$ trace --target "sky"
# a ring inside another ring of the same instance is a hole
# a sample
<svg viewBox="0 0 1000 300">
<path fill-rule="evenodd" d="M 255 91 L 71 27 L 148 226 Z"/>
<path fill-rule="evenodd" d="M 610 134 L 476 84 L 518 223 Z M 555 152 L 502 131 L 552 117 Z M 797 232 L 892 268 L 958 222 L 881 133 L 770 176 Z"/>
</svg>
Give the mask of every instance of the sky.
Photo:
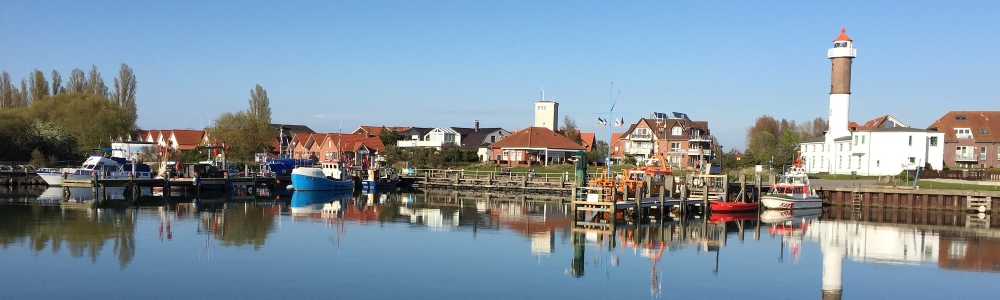
<svg viewBox="0 0 1000 300">
<path fill-rule="evenodd" d="M 351 131 L 359 125 L 435 127 L 472 127 L 477 119 L 483 126 L 515 130 L 533 125 L 533 103 L 545 97 L 560 103 L 559 115 L 573 118 L 583 131 L 596 132 L 598 139 L 608 140 L 610 128 L 596 123 L 616 97 L 615 115 L 632 124 L 654 112 L 684 112 L 693 120 L 706 121 L 724 149 L 745 147 L 745 131 L 762 114 L 801 122 L 828 115 L 831 65 L 825 54 L 843 27 L 859 53 L 853 63 L 850 120 L 860 123 L 889 113 L 912 127 L 925 128 L 950 110 L 999 110 L 996 92 L 1000 62 L 1000 1 L 382 1 L 50 1 L 4 0 L 0 7 L 0 67 L 16 81 L 38 68 L 47 74 L 58 69 L 65 82 L 74 67 L 87 71 L 95 64 L 110 89 L 122 63 L 130 65 L 137 77 L 138 126 L 144 129 L 206 128 L 220 114 L 247 109 L 251 90 L 258 83 L 268 91 L 274 123 L 306 125 L 319 132 Z"/>
</svg>

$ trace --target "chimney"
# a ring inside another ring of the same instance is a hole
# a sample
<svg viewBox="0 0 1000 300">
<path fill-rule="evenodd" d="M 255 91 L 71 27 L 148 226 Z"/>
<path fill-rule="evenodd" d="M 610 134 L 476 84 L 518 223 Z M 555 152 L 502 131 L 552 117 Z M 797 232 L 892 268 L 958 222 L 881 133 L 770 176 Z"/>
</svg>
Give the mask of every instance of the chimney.
<svg viewBox="0 0 1000 300">
<path fill-rule="evenodd" d="M 475 130 L 477 133 L 480 129 L 479 122 L 479 120 L 475 120 Z"/>
</svg>

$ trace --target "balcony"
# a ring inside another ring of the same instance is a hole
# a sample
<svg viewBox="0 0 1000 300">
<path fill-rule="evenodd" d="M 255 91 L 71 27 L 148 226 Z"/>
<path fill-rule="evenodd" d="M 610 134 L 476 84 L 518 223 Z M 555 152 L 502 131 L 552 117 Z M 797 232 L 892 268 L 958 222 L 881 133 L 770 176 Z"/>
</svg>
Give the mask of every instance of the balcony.
<svg viewBox="0 0 1000 300">
<path fill-rule="evenodd" d="M 956 138 L 959 139 L 973 139 L 973 135 L 970 133 L 966 133 L 960 134 L 956 133 Z"/>
<path fill-rule="evenodd" d="M 714 155 L 712 150 L 704 149 L 688 149 L 686 153 L 690 156 L 710 156 Z"/>
<path fill-rule="evenodd" d="M 629 139 L 635 141 L 648 141 L 652 140 L 652 134 L 648 133 L 633 133 L 629 135 Z"/>
<path fill-rule="evenodd" d="M 397 146 L 401 148 L 410 147 L 429 147 L 440 148 L 444 144 L 440 141 L 428 141 L 408 140 L 403 141 L 397 141 Z"/>
<path fill-rule="evenodd" d="M 969 153 L 956 153 L 955 156 L 955 161 L 958 162 L 976 162 L 978 161 L 978 157 L 976 155 Z"/>
<path fill-rule="evenodd" d="M 692 142 L 710 142 L 714 140 L 713 136 L 709 135 L 708 135 L 693 134 L 689 136 L 689 141 Z"/>
<path fill-rule="evenodd" d="M 628 148 L 627 154 L 634 155 L 650 155 L 653 153 L 653 149 L 647 148 L 643 148 L 633 147 L 629 149 Z"/>
</svg>

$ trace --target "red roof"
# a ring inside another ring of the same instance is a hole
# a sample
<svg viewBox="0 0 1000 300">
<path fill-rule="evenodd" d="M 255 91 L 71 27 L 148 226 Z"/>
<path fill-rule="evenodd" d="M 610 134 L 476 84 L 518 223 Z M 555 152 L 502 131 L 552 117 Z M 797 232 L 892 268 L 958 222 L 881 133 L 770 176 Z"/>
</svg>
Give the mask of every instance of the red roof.
<svg viewBox="0 0 1000 300">
<path fill-rule="evenodd" d="M 173 135 L 178 145 L 177 144 L 178 149 L 185 150 L 191 150 L 197 147 L 202 141 L 204 135 L 204 131 L 200 130 L 172 130 Z"/>
<path fill-rule="evenodd" d="M 586 149 L 585 148 L 562 135 L 558 134 L 547 128 L 541 127 L 529 127 L 529 128 L 519 131 L 491 145 L 494 148 L 524 148 L 547 149 L 582 150 Z"/>
<path fill-rule="evenodd" d="M 840 35 L 834 40 L 834 42 L 843 41 L 852 41 L 846 34 L 846 29 L 842 27 Z"/>
<path fill-rule="evenodd" d="M 581 132 L 580 137 L 583 143 L 584 143 L 585 149 L 586 151 L 590 151 L 592 150 L 596 143 L 595 134 L 593 133 Z"/>
<path fill-rule="evenodd" d="M 984 141 L 1000 141 L 1000 111 L 951 111 L 930 125 L 927 129 L 943 132 L 945 140 L 957 140 L 957 136 L 955 132 L 955 128 L 967 128 L 975 141 L 979 142 Z"/>
<path fill-rule="evenodd" d="M 331 141 L 327 144 L 331 144 L 337 147 L 342 147 L 342 151 L 356 151 L 360 149 L 362 145 L 373 151 L 379 152 L 384 151 L 385 148 L 381 140 L 378 136 L 369 136 L 365 134 L 351 134 L 329 133 L 321 140 L 316 141 L 321 142 Z"/>
</svg>

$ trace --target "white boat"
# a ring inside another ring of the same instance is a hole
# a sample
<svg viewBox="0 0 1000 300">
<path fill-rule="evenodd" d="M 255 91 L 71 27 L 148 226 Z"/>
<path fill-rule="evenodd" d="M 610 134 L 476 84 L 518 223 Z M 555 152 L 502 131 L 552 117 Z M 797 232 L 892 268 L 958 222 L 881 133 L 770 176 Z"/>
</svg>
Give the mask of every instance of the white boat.
<svg viewBox="0 0 1000 300">
<path fill-rule="evenodd" d="M 765 223 L 775 224 L 790 221 L 806 220 L 815 219 L 822 215 L 822 208 L 813 208 L 809 209 L 785 210 L 764 210 L 761 214 L 759 220 Z"/>
<path fill-rule="evenodd" d="M 354 187 L 354 181 L 351 177 L 343 162 L 323 162 L 320 167 L 299 167 L 292 170 L 291 178 L 292 188 L 296 191 L 353 191 Z"/>
<path fill-rule="evenodd" d="M 811 191 L 808 177 L 801 165 L 797 163 L 796 166 L 791 168 L 785 173 L 778 178 L 777 182 L 772 185 L 771 190 L 768 194 L 762 195 L 760 200 L 763 206 L 770 209 L 788 210 L 791 209 L 800 209 L 821 208 L 823 204 L 822 199 Z"/>
<path fill-rule="evenodd" d="M 49 186 L 61 186 L 64 179 L 77 180 L 88 180 L 95 177 L 100 178 L 129 178 L 129 176 L 134 176 L 134 178 L 152 178 L 152 173 L 149 171 L 148 166 L 129 163 L 122 158 L 111 158 L 105 157 L 99 154 L 95 154 L 87 158 L 80 168 L 49 169 L 43 169 L 36 172 Z"/>
</svg>

